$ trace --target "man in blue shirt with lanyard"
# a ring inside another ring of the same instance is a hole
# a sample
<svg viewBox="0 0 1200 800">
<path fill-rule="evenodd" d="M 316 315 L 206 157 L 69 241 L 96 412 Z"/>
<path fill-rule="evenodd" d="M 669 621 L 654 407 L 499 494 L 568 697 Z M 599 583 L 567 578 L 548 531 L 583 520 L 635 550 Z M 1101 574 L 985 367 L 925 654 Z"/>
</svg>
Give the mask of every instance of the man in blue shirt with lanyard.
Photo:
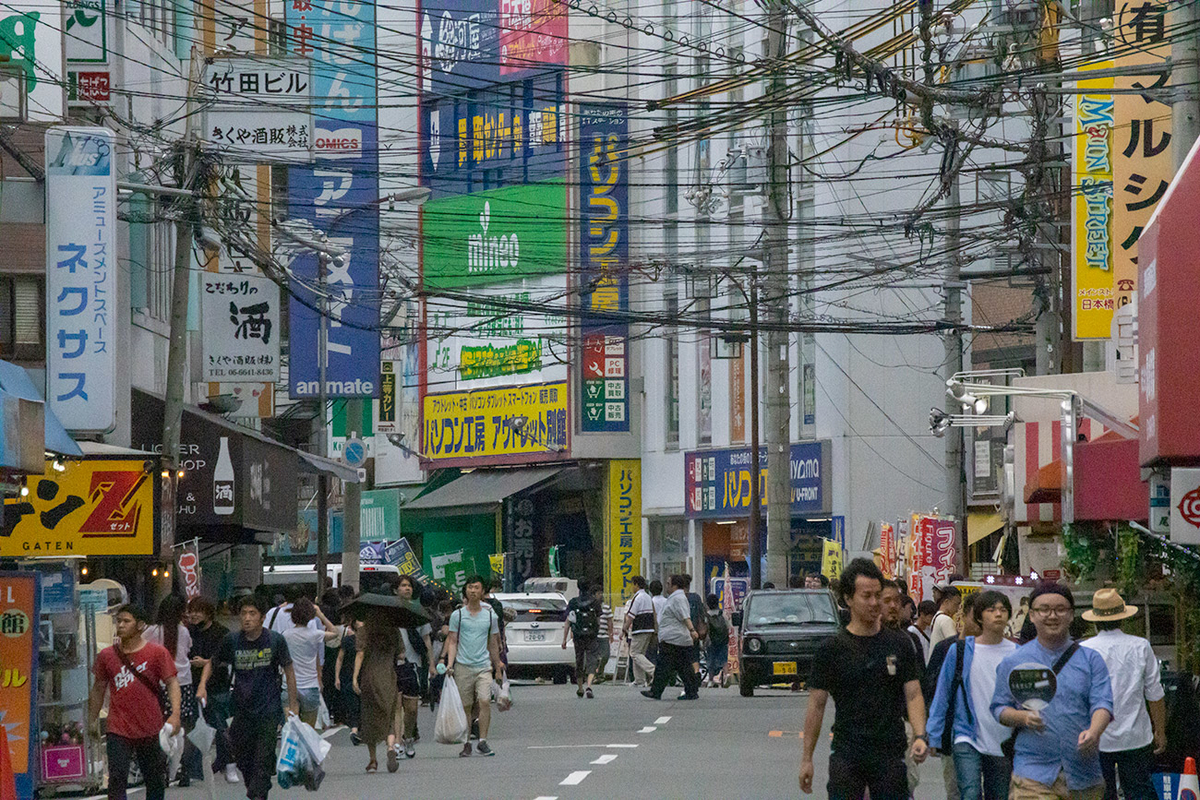
<svg viewBox="0 0 1200 800">
<path fill-rule="evenodd" d="M 1068 635 L 1075 608 L 1070 590 L 1057 584 L 1042 584 L 1032 593 L 1030 606 L 1037 637 L 1003 659 L 998 668 L 996 688 L 991 705 L 992 714 L 1006 727 L 1015 728 L 1013 775 L 1010 800 L 1102 800 L 1105 785 L 1098 754 L 1101 735 L 1112 719 L 1113 699 L 1109 674 L 1103 658 L 1095 650 L 1079 647 Z M 1048 705 L 1039 712 L 1023 709 L 1010 690 L 1009 677 L 1015 667 L 1033 663 L 1057 671 L 1057 688 Z"/>
</svg>

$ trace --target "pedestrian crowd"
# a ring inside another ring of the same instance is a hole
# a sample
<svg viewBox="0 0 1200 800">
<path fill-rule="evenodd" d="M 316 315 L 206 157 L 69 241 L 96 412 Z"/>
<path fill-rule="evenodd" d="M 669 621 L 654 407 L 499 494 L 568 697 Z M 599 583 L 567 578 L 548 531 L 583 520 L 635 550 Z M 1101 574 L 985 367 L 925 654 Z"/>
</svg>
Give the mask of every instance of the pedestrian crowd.
<svg viewBox="0 0 1200 800">
<path fill-rule="evenodd" d="M 347 586 L 325 592 L 318 603 L 304 594 L 268 596 L 268 586 L 230 602 L 239 625 L 232 631 L 217 622 L 217 607 L 202 596 L 186 601 L 172 594 L 161 601 L 154 621 L 137 604 L 124 604 L 114 613 L 114 643 L 96 657 L 88 723 L 96 730 L 107 699 L 105 746 L 109 760 L 109 800 L 124 800 L 133 763 L 143 776 L 147 800 L 162 799 L 169 784 L 222 776 L 230 784 L 244 783 L 248 800 L 266 800 L 273 783 L 280 732 L 288 713 L 310 726 L 349 728 L 351 743 L 367 747 L 366 772 L 378 771 L 381 745 L 389 772 L 397 772 L 402 759 L 416 757 L 418 707 L 424 701 L 435 709 L 447 676 L 454 681 L 472 728 L 460 755 L 495 755 L 488 742 L 494 681 L 505 681 L 504 608 L 491 593 L 491 579 L 469 576 L 458 601 L 443 589 L 399 575 L 386 586 L 408 609 L 419 608 L 426 622 L 403 628 L 386 606 L 357 604 L 364 599 Z M 168 775 L 168 758 L 160 737 L 192 731 L 200 717 L 214 732 L 215 752 L 210 775 L 204 776 L 200 751 L 188 743 L 176 774 Z"/>
<path fill-rule="evenodd" d="M 1121 623 L 1139 613 L 1113 589 L 1100 589 L 1077 622 L 1074 596 L 1067 587 L 1042 581 L 1019 605 L 1019 623 L 1008 595 L 992 589 L 964 594 L 953 585 L 938 587 L 935 602 L 915 603 L 869 559 L 854 559 L 841 574 L 838 591 L 850 617 L 845 627 L 821 646 L 814 659 L 800 765 L 800 787 L 805 794 L 813 792 L 813 756 L 829 698 L 835 705 L 826 796 L 834 800 L 913 797 L 917 782 L 916 766 L 932 755 L 940 758 L 947 800 L 1149 800 L 1158 796 L 1152 781 L 1155 757 L 1166 749 L 1166 715 L 1158 662 L 1147 639 L 1121 631 Z M 1095 636 L 1079 639 L 1086 622 L 1095 625 Z"/>
</svg>

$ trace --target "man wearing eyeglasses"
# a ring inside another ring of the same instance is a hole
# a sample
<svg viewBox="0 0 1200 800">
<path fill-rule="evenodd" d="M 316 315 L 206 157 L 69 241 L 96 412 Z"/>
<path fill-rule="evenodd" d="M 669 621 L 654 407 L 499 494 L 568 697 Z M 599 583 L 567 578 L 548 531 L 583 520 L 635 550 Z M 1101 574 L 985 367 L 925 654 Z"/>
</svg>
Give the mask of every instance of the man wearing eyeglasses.
<svg viewBox="0 0 1200 800">
<path fill-rule="evenodd" d="M 990 709 L 1000 723 L 1015 730 L 1013 775 L 1010 800 L 1102 800 L 1105 786 L 1098 753 L 1101 735 L 1112 719 L 1113 699 L 1109 673 L 1100 653 L 1072 642 L 1068 631 L 1074 615 L 1073 595 L 1065 586 L 1051 583 L 1039 585 L 1031 595 L 1031 614 L 1038 636 L 1003 659 L 998 667 L 996 688 Z M 1025 710 L 1012 694 L 1009 678 L 1014 668 L 1032 666 L 1056 669 L 1056 689 L 1047 706 L 1039 711 Z"/>
</svg>

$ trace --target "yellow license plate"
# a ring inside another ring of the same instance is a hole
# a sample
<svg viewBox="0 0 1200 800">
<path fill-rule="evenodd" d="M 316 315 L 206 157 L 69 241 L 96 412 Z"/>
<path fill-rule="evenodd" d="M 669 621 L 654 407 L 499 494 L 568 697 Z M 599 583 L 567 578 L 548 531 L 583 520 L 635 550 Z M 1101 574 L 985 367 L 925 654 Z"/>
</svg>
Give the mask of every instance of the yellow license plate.
<svg viewBox="0 0 1200 800">
<path fill-rule="evenodd" d="M 797 674 L 797 665 L 793 662 L 773 663 L 773 674 L 778 675 L 793 675 Z"/>
</svg>

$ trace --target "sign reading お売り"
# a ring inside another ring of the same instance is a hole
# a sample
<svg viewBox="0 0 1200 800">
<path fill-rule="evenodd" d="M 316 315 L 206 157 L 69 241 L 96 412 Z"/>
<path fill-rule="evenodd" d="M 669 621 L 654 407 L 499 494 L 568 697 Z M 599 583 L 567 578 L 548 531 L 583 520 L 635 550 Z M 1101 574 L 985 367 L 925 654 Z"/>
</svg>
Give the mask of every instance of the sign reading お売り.
<svg viewBox="0 0 1200 800">
<path fill-rule="evenodd" d="M 91 459 L 65 461 L 65 471 L 55 471 L 48 462 L 45 474 L 28 479 L 29 495 L 5 500 L 3 526 L 0 530 L 0 557 L 16 557 L 59 555 L 151 555 L 155 552 L 156 504 L 156 483 L 152 469 L 147 471 L 144 459 Z"/>
</svg>

